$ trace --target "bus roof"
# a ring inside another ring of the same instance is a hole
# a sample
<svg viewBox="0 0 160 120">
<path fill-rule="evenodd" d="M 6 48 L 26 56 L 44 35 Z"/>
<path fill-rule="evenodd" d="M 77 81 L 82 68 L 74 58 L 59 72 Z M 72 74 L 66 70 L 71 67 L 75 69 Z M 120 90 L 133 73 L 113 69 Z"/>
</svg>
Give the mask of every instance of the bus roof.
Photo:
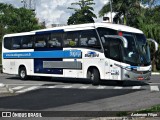
<svg viewBox="0 0 160 120">
<path fill-rule="evenodd" d="M 11 34 L 7 34 L 3 37 L 12 37 L 21 36 L 30 35 L 34 35 L 36 33 L 28 32 L 23 32 L 21 33 L 15 33 Z"/>
<path fill-rule="evenodd" d="M 32 31 L 30 32 L 18 33 L 5 35 L 4 37 L 16 36 L 29 35 L 33 35 L 39 32 L 43 32 L 56 31 L 70 31 L 83 30 L 92 29 L 101 27 L 108 28 L 119 31 L 129 32 L 136 33 L 140 33 L 142 34 L 143 32 L 141 30 L 131 27 L 123 25 L 118 24 L 106 23 L 90 23 L 86 24 L 72 25 L 71 25 L 59 27 L 50 28 L 38 30 Z"/>
<path fill-rule="evenodd" d="M 81 30 L 92 29 L 100 27 L 109 28 L 114 30 L 128 32 L 139 33 L 143 33 L 141 30 L 131 27 L 124 25 L 117 24 L 105 23 L 87 23 L 89 24 L 85 24 L 71 25 L 59 27 L 57 27 L 45 29 L 33 31 L 31 32 L 41 32 L 57 30 L 72 31 Z"/>
</svg>

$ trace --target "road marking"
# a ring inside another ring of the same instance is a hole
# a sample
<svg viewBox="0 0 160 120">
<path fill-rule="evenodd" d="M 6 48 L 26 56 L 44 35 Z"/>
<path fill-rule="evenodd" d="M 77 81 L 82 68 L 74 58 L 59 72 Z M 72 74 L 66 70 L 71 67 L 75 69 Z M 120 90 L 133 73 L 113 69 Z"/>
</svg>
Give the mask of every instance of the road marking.
<svg viewBox="0 0 160 120">
<path fill-rule="evenodd" d="M 124 87 L 122 87 L 116 86 L 118 87 L 114 87 L 114 89 L 122 89 Z"/>
<path fill-rule="evenodd" d="M 0 87 L 4 87 L 5 85 L 2 83 L 0 83 Z"/>
<path fill-rule="evenodd" d="M 72 86 L 63 86 L 65 87 L 61 87 L 64 88 L 72 88 Z"/>
<path fill-rule="evenodd" d="M 105 89 L 107 87 L 105 86 L 99 86 L 95 89 Z"/>
<path fill-rule="evenodd" d="M 133 86 L 132 89 L 140 89 L 142 87 L 140 86 Z"/>
<path fill-rule="evenodd" d="M 150 85 L 157 84 L 155 85 L 159 84 L 160 84 L 160 83 L 147 83 Z"/>
<path fill-rule="evenodd" d="M 158 86 L 150 86 L 151 91 L 159 91 L 159 90 Z"/>
<path fill-rule="evenodd" d="M 18 85 L 23 86 L 21 85 L 26 86 L 40 86 L 45 84 L 26 84 L 20 83 L 18 84 L 5 84 L 10 86 L 13 85 Z"/>
<path fill-rule="evenodd" d="M 11 89 L 15 90 L 18 90 L 24 88 L 26 86 L 18 86 Z"/>
<path fill-rule="evenodd" d="M 34 90 L 40 87 L 38 86 L 33 86 L 19 91 L 16 91 L 16 93 L 23 93 L 29 91 Z"/>
<path fill-rule="evenodd" d="M 81 86 L 80 89 L 86 89 L 90 86 Z"/>
<path fill-rule="evenodd" d="M 47 86 L 44 88 L 56 88 L 56 86 Z"/>
</svg>

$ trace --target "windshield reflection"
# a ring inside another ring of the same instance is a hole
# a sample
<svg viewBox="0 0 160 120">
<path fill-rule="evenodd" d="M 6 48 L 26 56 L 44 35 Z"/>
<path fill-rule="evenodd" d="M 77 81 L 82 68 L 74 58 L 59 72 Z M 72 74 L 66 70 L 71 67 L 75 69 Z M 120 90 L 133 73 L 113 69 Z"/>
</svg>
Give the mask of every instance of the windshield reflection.
<svg viewBox="0 0 160 120">
<path fill-rule="evenodd" d="M 149 65 L 150 63 L 150 53 L 148 44 L 146 43 L 146 39 L 144 35 L 142 34 L 131 34 L 133 35 L 127 34 L 123 34 L 123 36 L 127 39 L 128 43 L 128 48 L 122 48 L 125 50 L 123 51 L 124 57 L 124 62 L 128 63 L 132 65 Z"/>
</svg>

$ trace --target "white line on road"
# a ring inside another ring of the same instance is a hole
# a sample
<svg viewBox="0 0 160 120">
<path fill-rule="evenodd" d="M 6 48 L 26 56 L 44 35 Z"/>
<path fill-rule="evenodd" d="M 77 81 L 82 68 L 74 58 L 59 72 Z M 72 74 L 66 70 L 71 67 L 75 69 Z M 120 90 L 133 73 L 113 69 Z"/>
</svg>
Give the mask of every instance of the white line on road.
<svg viewBox="0 0 160 120">
<path fill-rule="evenodd" d="M 80 89 L 86 89 L 90 86 L 81 86 Z"/>
<path fill-rule="evenodd" d="M 34 90 L 40 87 L 38 86 L 33 86 L 19 91 L 16 91 L 16 93 L 23 93 L 29 91 Z"/>
<path fill-rule="evenodd" d="M 114 89 L 122 89 L 124 87 L 122 87 L 116 86 L 118 87 L 114 87 Z"/>
<path fill-rule="evenodd" d="M 95 89 L 105 89 L 107 87 L 105 86 L 99 86 Z"/>
<path fill-rule="evenodd" d="M 65 87 L 61 87 L 64 88 L 72 88 L 72 86 L 63 86 Z"/>
<path fill-rule="evenodd" d="M 133 86 L 132 89 L 140 89 L 142 87 L 140 86 Z"/>
<path fill-rule="evenodd" d="M 0 87 L 4 87 L 5 85 L 2 83 L 0 83 Z"/>
<path fill-rule="evenodd" d="M 159 90 L 158 86 L 150 86 L 151 91 L 159 91 Z"/>
<path fill-rule="evenodd" d="M 56 86 L 46 86 L 43 88 L 56 88 Z"/>
<path fill-rule="evenodd" d="M 17 84 L 5 84 L 10 86 L 13 85 L 18 85 L 23 86 L 21 85 L 26 86 L 32 86 L 30 85 L 35 86 L 40 86 L 44 84 L 26 84 L 21 83 Z"/>
<path fill-rule="evenodd" d="M 147 84 L 151 85 L 155 84 L 156 85 L 160 84 L 160 83 L 149 83 Z"/>
<path fill-rule="evenodd" d="M 24 88 L 26 86 L 19 86 L 11 88 L 14 90 L 18 90 Z"/>
</svg>

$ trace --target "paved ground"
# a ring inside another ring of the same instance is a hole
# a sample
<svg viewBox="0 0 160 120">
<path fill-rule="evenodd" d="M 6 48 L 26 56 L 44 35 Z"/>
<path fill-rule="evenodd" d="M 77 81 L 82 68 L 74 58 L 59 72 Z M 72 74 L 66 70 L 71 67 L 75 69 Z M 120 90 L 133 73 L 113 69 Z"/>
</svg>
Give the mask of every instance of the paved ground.
<svg viewBox="0 0 160 120">
<path fill-rule="evenodd" d="M 117 84 L 115 81 L 111 81 L 103 82 L 98 86 L 92 86 L 90 81 L 83 80 L 69 79 L 58 79 L 46 80 L 45 78 L 41 79 L 37 78 L 31 79 L 27 81 L 21 81 L 15 76 L 0 74 L 0 83 L 4 83 L 6 85 L 14 91 L 14 95 L 6 97 L 0 97 L 0 111 L 29 111 L 33 110 L 48 111 L 133 111 L 146 108 L 156 104 L 160 104 L 160 76 L 158 75 L 153 76 L 151 81 L 149 83 L 137 82 L 127 82 L 122 85 Z M 80 118 L 66 118 L 69 119 L 82 119 Z M 54 118 L 57 119 L 67 119 L 65 118 Z"/>
</svg>

